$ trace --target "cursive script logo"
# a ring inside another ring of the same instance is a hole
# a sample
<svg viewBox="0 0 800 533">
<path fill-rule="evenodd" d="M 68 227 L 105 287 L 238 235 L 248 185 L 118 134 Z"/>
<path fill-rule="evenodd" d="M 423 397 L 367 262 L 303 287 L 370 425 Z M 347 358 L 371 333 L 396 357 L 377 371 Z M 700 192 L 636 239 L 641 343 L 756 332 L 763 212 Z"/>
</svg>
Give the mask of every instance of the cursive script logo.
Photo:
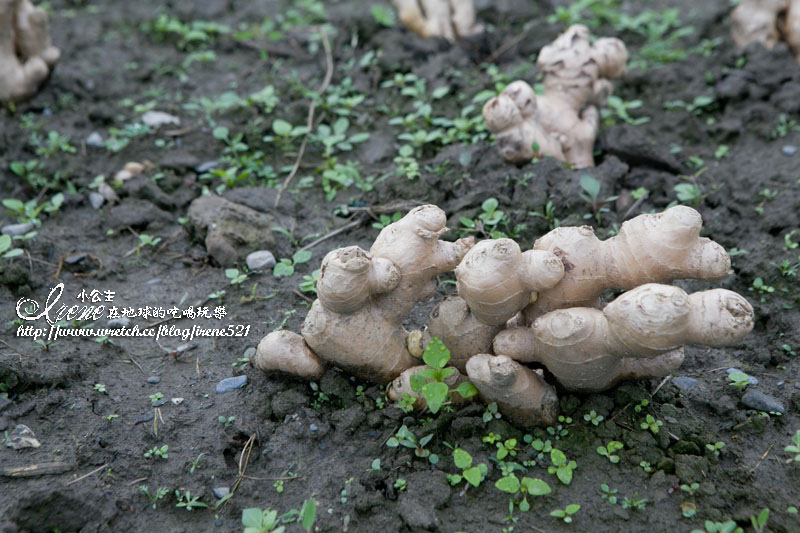
<svg viewBox="0 0 800 533">
<path fill-rule="evenodd" d="M 63 304 L 56 311 L 55 308 L 64 292 L 64 284 L 60 283 L 52 288 L 45 303 L 44 308 L 40 311 L 41 306 L 37 300 L 23 298 L 19 299 L 16 305 L 16 313 L 19 318 L 26 321 L 34 321 L 43 318 L 52 326 L 63 320 L 97 320 L 105 314 L 105 306 L 101 305 L 97 306 L 92 305 L 84 306 L 75 305 L 68 307 Z"/>
</svg>

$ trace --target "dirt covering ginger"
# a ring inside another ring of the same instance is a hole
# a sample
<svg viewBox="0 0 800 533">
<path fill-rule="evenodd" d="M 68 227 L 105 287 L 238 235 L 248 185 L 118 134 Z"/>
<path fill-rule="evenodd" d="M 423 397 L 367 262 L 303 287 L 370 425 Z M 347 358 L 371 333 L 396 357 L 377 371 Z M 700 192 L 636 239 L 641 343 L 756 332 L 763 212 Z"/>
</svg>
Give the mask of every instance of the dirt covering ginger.
<svg viewBox="0 0 800 533">
<path fill-rule="evenodd" d="M 737 47 L 742 48 L 753 42 L 760 42 L 766 49 L 771 49 L 781 40 L 786 41 L 798 61 L 800 61 L 800 0 L 742 0 L 731 14 L 731 31 L 732 37 Z"/>
<path fill-rule="evenodd" d="M 462 38 L 482 32 L 484 27 L 475 23 L 475 9 L 473 0 L 392 0 L 400 19 L 406 27 L 423 38 L 438 37 L 443 37 L 452 42 Z"/>
<path fill-rule="evenodd" d="M 323 260 L 317 285 L 318 298 L 313 304 L 303 324 L 301 337 L 295 333 L 273 332 L 260 342 L 256 357 L 256 365 L 263 369 L 288 371 L 309 379 L 317 379 L 322 372 L 321 360 L 334 364 L 361 378 L 380 383 L 387 383 L 419 362 L 409 351 L 409 333 L 401 325 L 418 302 L 428 300 L 435 294 L 434 276 L 454 269 L 473 242 L 472 237 L 452 242 L 440 241 L 439 237 L 447 230 L 445 212 L 433 205 L 424 205 L 414 209 L 401 219 L 382 230 L 369 252 L 354 246 L 331 251 Z M 289 362 L 298 356 L 309 361 L 294 371 Z"/>
<path fill-rule="evenodd" d="M 59 49 L 53 46 L 49 34 L 47 13 L 42 9 L 33 6 L 30 0 L 0 0 L 0 102 L 18 102 L 31 98 L 49 76 L 60 55 Z"/>
<path fill-rule="evenodd" d="M 544 75 L 544 95 L 537 95 L 525 81 L 516 81 L 508 85 L 499 96 L 491 99 L 483 106 L 483 117 L 488 129 L 494 134 L 502 158 L 515 163 L 524 163 L 535 157 L 550 156 L 580 168 L 594 166 L 593 153 L 594 142 L 599 128 L 598 106 L 606 102 L 613 89 L 610 80 L 621 77 L 626 69 L 627 51 L 623 42 L 615 38 L 600 38 L 591 44 L 589 28 L 582 25 L 572 25 L 553 42 L 542 49 L 538 57 L 537 65 Z"/>
</svg>

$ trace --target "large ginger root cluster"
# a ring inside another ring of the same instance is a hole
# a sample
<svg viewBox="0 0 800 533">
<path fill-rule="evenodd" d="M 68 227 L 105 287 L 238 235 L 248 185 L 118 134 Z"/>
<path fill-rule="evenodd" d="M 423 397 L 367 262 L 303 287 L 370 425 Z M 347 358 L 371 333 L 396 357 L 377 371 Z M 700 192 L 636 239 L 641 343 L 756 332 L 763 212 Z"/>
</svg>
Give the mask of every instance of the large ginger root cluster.
<svg viewBox="0 0 800 533">
<path fill-rule="evenodd" d="M 781 40 L 786 41 L 799 62 L 800 60 L 800 0 L 742 0 L 731 14 L 731 28 L 733 40 L 740 49 L 753 42 L 761 42 L 767 49 L 771 49 Z"/>
<path fill-rule="evenodd" d="M 0 102 L 18 102 L 32 97 L 44 81 L 48 78 L 53 67 L 60 57 L 60 50 L 53 46 L 49 35 L 47 14 L 44 10 L 34 7 L 29 0 L 0 0 Z"/>
<path fill-rule="evenodd" d="M 483 31 L 483 26 L 476 24 L 475 17 L 475 10 L 473 0 L 392 0 L 400 19 L 406 27 L 423 38 L 438 37 L 443 37 L 451 42 Z"/>
<path fill-rule="evenodd" d="M 552 424 L 558 413 L 556 388 L 543 379 L 545 370 L 567 390 L 583 392 L 602 391 L 625 379 L 663 376 L 676 369 L 684 359 L 683 345 L 696 344 L 719 347 L 739 342 L 753 327 L 753 309 L 741 295 L 719 288 L 691 294 L 666 283 L 679 279 L 720 280 L 730 272 L 730 257 L 717 243 L 699 236 L 703 220 L 695 210 L 680 205 L 656 215 L 642 215 L 624 223 L 615 237 L 600 242 L 589 227 L 557 228 L 536 241 L 532 250 L 524 251 L 511 239 L 484 240 L 473 247 L 471 241 L 444 242 L 437 239 L 445 229 L 444 212 L 432 205 L 417 208 L 399 221 L 385 228 L 368 253 L 355 246 L 332 251 L 323 261 L 318 288 L 319 299 L 313 304 L 300 335 L 284 331 L 270 333 L 259 346 L 255 365 L 266 371 L 279 370 L 314 379 L 322 374 L 325 360 L 364 378 L 385 384 L 394 379 L 388 395 L 396 401 L 405 393 L 423 400 L 410 386 L 412 376 L 421 371 L 416 359 L 433 336 L 439 338 L 451 352 L 450 364 L 457 370 L 448 377 L 453 387 L 468 378 L 485 402 L 495 402 L 506 417 L 520 425 Z M 430 298 L 434 292 L 433 276 L 455 268 L 459 296 L 444 299 L 433 311 L 425 331 L 407 332 L 401 325 L 416 303 Z M 628 291 L 603 308 L 600 297 L 607 288 Z"/>
<path fill-rule="evenodd" d="M 597 106 L 604 104 L 612 92 L 611 79 L 619 78 L 626 71 L 627 53 L 624 43 L 617 38 L 600 38 L 591 44 L 589 28 L 582 25 L 572 25 L 552 43 L 542 49 L 538 57 L 537 65 L 544 75 L 545 93 L 538 97 L 526 82 L 519 80 L 508 85 L 500 95 L 488 101 L 483 108 L 483 116 L 488 129 L 494 134 L 500 153 L 505 160 L 517 163 L 530 161 L 533 157 L 550 156 L 580 168 L 594 166 L 593 148 L 599 125 Z"/>
</svg>

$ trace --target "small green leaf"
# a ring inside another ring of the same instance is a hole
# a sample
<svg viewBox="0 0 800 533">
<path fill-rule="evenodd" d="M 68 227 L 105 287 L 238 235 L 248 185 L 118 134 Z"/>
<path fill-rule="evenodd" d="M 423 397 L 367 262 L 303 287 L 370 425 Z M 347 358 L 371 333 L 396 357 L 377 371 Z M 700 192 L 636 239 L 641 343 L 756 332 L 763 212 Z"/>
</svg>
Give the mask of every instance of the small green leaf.
<svg viewBox="0 0 800 533">
<path fill-rule="evenodd" d="M 281 136 L 285 136 L 289 135 L 292 131 L 292 125 L 288 122 L 284 120 L 280 119 L 275 119 L 272 124 L 272 129 L 276 134 Z"/>
<path fill-rule="evenodd" d="M 455 390 L 462 398 L 467 399 L 476 396 L 478 392 L 477 388 L 473 384 L 469 382 L 462 382 Z"/>
<path fill-rule="evenodd" d="M 423 387 L 428 383 L 428 380 L 418 374 L 413 374 L 409 380 L 412 391 L 417 392 L 421 392 Z"/>
<path fill-rule="evenodd" d="M 472 467 L 463 471 L 463 476 L 473 487 L 478 487 L 482 480 L 484 476 L 479 467 Z"/>
<path fill-rule="evenodd" d="M 449 351 L 442 341 L 434 336 L 428 344 L 423 355 L 423 361 L 429 366 L 436 369 L 443 369 L 449 361 L 451 356 Z"/>
<path fill-rule="evenodd" d="M 444 86 L 436 89 L 432 92 L 432 99 L 437 100 L 435 99 L 440 99 L 447 95 L 449 91 L 449 87 L 448 86 Z"/>
<path fill-rule="evenodd" d="M 449 390 L 448 386 L 444 383 L 438 382 L 433 382 L 431 383 L 427 383 L 422 389 L 422 393 L 426 400 L 428 407 L 433 414 L 436 414 L 439 410 L 444 402 L 446 401 Z"/>
<path fill-rule="evenodd" d="M 5 199 L 1 202 L 5 207 L 13 211 L 18 212 L 24 211 L 24 203 L 16 199 L 10 198 L 9 199 Z"/>
<path fill-rule="evenodd" d="M 316 515 L 316 503 L 314 499 L 309 499 L 304 503 L 302 508 L 300 512 L 300 516 L 302 517 L 302 527 L 309 533 L 313 527 L 315 521 Z"/>
<path fill-rule="evenodd" d="M 563 467 L 562 468 L 558 468 L 556 474 L 558 478 L 563 484 L 568 485 L 571 483 L 573 475 L 572 468 Z"/>
<path fill-rule="evenodd" d="M 567 514 L 571 515 L 576 513 L 581 507 L 579 504 L 571 504 L 566 506 L 565 510 Z"/>
<path fill-rule="evenodd" d="M 242 510 L 242 524 L 247 527 L 261 528 L 262 522 L 263 513 L 261 509 L 257 508 L 250 508 Z"/>
<path fill-rule="evenodd" d="M 389 447 L 393 448 L 397 448 L 400 444 L 398 439 L 394 437 L 392 437 L 387 440 L 386 445 Z"/>
<path fill-rule="evenodd" d="M 513 475 L 500 478 L 495 484 L 495 487 L 500 490 L 507 493 L 513 494 L 518 493 L 520 486 L 519 480 Z"/>
<path fill-rule="evenodd" d="M 5 235 L 0 235 L 0 253 L 2 253 L 9 249 L 11 246 L 11 241 L 12 243 L 11 236 L 3 234 Z"/>
<path fill-rule="evenodd" d="M 307 250 L 301 250 L 294 254 L 292 259 L 295 264 L 300 264 L 308 262 L 312 256 L 312 252 Z"/>
<path fill-rule="evenodd" d="M 276 277 L 287 277 L 293 275 L 294 271 L 293 264 L 282 261 L 276 264 L 273 269 L 273 275 Z"/>
<path fill-rule="evenodd" d="M 214 129 L 212 133 L 213 137 L 219 140 L 223 140 L 228 138 L 229 134 L 229 129 L 223 126 L 219 126 Z"/>
<path fill-rule="evenodd" d="M 463 470 L 471 467 L 472 463 L 472 458 L 470 454 L 462 449 L 458 448 L 454 450 L 453 455 L 454 462 L 456 467 Z"/>
<path fill-rule="evenodd" d="M 524 477 L 522 480 L 522 484 L 525 488 L 525 492 L 531 495 L 536 496 L 540 496 L 552 493 L 551 492 L 551 489 L 547 483 L 541 479 Z"/>
<path fill-rule="evenodd" d="M 553 448 L 550 454 L 552 463 L 557 467 L 566 464 L 566 457 L 564 453 L 560 450 L 556 448 Z"/>
<path fill-rule="evenodd" d="M 583 189 L 588 195 L 592 200 L 596 200 L 599 196 L 601 185 L 599 181 L 590 175 L 586 174 L 583 174 L 580 179 L 580 184 Z"/>
<path fill-rule="evenodd" d="M 489 198 L 482 203 L 482 210 L 488 213 L 492 212 L 498 207 L 499 203 L 497 199 L 493 198 Z"/>
</svg>

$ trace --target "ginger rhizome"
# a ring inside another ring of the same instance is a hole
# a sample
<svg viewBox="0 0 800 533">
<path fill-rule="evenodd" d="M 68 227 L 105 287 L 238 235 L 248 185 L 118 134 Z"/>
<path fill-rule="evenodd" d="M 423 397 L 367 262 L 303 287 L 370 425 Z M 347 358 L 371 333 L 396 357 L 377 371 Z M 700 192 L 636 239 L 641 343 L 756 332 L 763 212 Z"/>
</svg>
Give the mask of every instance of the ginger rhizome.
<svg viewBox="0 0 800 533">
<path fill-rule="evenodd" d="M 615 38 L 601 38 L 591 43 L 588 27 L 581 25 L 572 25 L 552 43 L 541 50 L 536 64 L 543 73 L 544 95 L 537 95 L 526 82 L 519 80 L 508 85 L 499 96 L 491 99 L 484 105 L 483 116 L 488 129 L 493 133 L 502 157 L 510 162 L 523 163 L 540 156 L 550 156 L 580 168 L 594 166 L 593 147 L 599 127 L 599 114 L 596 106 L 604 105 L 613 90 L 610 80 L 621 77 L 625 71 L 627 60 L 627 51 L 623 42 Z"/>
<path fill-rule="evenodd" d="M 418 35 L 424 38 L 437 37 L 443 37 L 452 43 L 461 38 L 483 32 L 483 26 L 475 23 L 475 9 L 473 0 L 392 0 L 401 21 L 405 26 Z"/>
<path fill-rule="evenodd" d="M 731 31 L 732 37 L 737 47 L 742 48 L 753 42 L 758 42 L 768 49 L 772 49 L 780 40 L 786 41 L 796 58 L 800 62 L 800 0 L 742 0 L 731 14 Z"/>
<path fill-rule="evenodd" d="M 419 347 L 419 331 L 409 343 L 409 334 L 402 325 L 416 304 L 429 299 L 435 294 L 434 276 L 454 269 L 472 244 L 471 238 L 450 242 L 440 241 L 439 237 L 447 230 L 445 213 L 436 206 L 426 205 L 414 209 L 400 220 L 383 228 L 369 252 L 354 246 L 331 251 L 323 260 L 317 285 L 318 298 L 313 304 L 302 327 L 302 339 L 298 334 L 289 333 L 280 338 L 274 333 L 263 340 L 257 352 L 256 363 L 260 368 L 282 370 L 290 368 L 289 362 L 299 354 L 307 361 L 322 360 L 334 364 L 361 378 L 387 384 L 405 370 L 420 363 L 409 350 L 409 345 Z M 303 376 L 313 378 L 319 369 L 314 363 L 306 362 L 302 367 L 311 369 Z"/>
<path fill-rule="evenodd" d="M 511 239 L 485 240 L 473 246 L 471 241 L 446 242 L 438 240 L 445 228 L 444 212 L 432 205 L 416 208 L 399 221 L 384 228 L 368 252 L 355 246 L 334 250 L 324 258 L 317 287 L 319 298 L 312 306 L 299 335 L 281 330 L 268 335 L 258 347 L 255 366 L 266 371 L 282 371 L 317 380 L 328 361 L 362 378 L 391 385 L 388 396 L 397 401 L 409 394 L 418 410 L 436 397 L 435 410 L 447 399 L 454 403 L 464 400 L 452 391 L 469 380 L 485 402 L 496 402 L 503 414 L 519 425 L 551 425 L 557 417 L 557 389 L 544 378 L 551 376 L 565 389 L 586 392 L 605 390 L 622 380 L 663 376 L 676 369 L 684 359 L 684 344 L 724 347 L 740 341 L 754 326 L 753 308 L 741 295 L 718 288 L 692 294 L 666 284 L 679 279 L 720 280 L 730 272 L 730 258 L 720 245 L 700 235 L 702 219 L 695 210 L 681 205 L 657 214 L 642 215 L 624 223 L 616 236 L 601 242 L 589 227 L 557 228 L 536 241 L 532 250 L 524 251 Z M 455 269 L 459 295 L 445 298 L 432 312 L 424 330 L 405 331 L 403 322 L 417 302 L 426 301 L 435 293 L 434 276 Z M 448 348 L 448 360 L 416 366 L 440 341 Z M 601 297 L 608 288 L 627 291 L 603 308 Z"/>
<path fill-rule="evenodd" d="M 47 13 L 43 9 L 34 7 L 29 0 L 0 0 L 0 102 L 19 102 L 32 97 L 41 85 L 49 76 L 60 55 L 59 49 L 53 46 L 49 34 Z"/>
</svg>

